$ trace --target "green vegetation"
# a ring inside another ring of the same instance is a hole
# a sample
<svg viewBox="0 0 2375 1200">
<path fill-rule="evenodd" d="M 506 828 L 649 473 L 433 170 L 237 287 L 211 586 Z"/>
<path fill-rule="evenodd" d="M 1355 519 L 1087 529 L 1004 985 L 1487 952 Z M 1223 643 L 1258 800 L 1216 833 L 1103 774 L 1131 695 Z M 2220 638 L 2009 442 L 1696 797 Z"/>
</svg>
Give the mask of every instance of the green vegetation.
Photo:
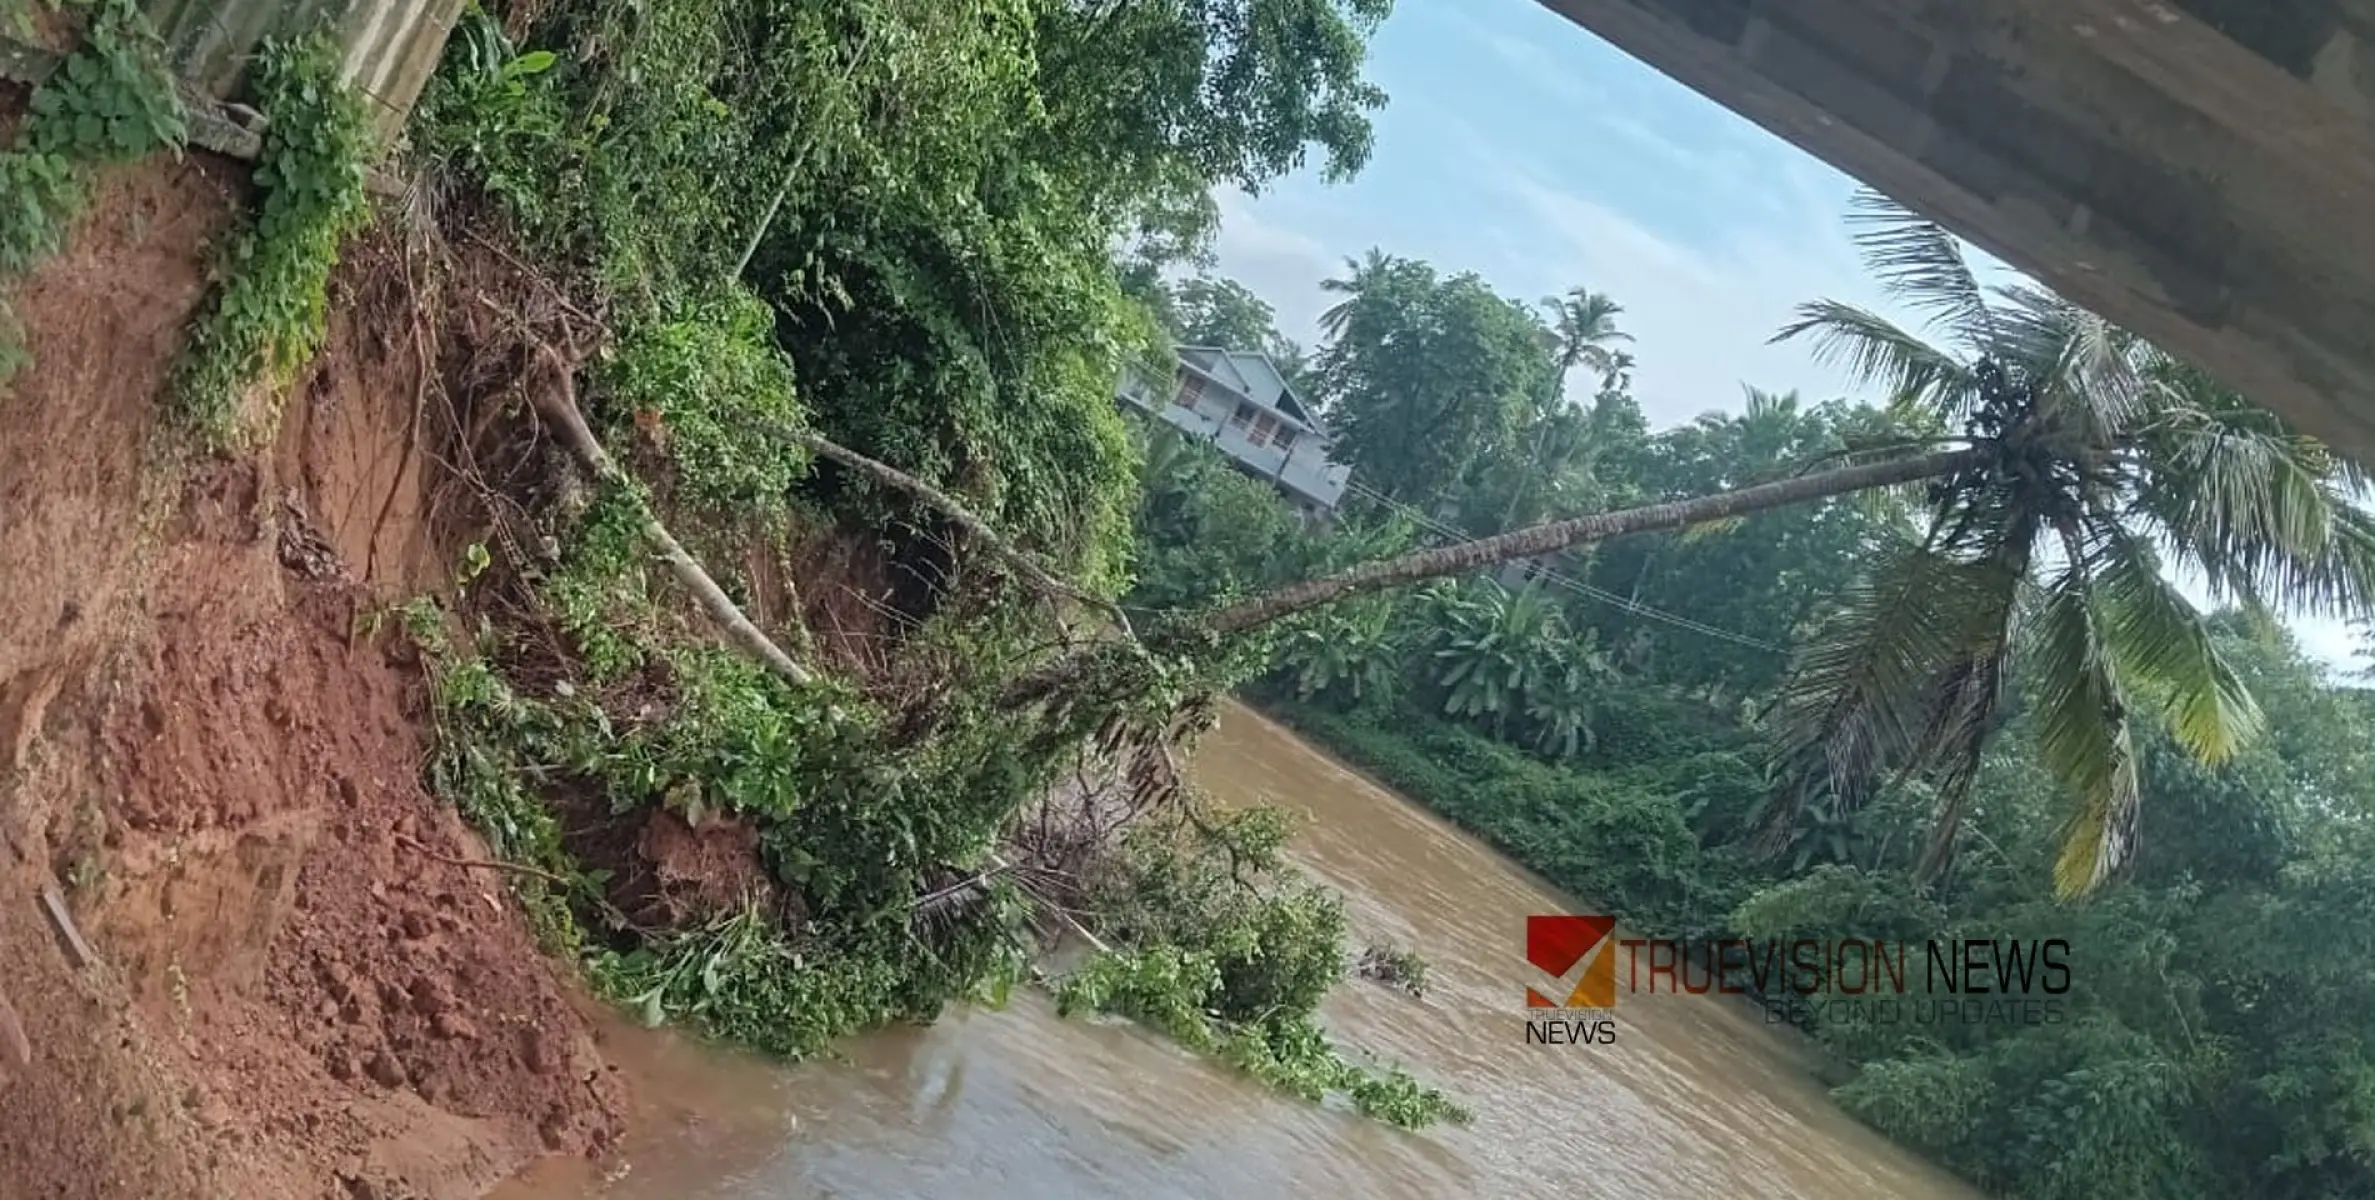
<svg viewBox="0 0 2375 1200">
<path fill-rule="evenodd" d="M 1473 273 L 1442 279 L 1425 263 L 1374 254 L 1328 286 L 1348 297 L 1325 312 L 1322 323 L 1332 339 L 1319 356 L 1319 373 L 1345 454 L 1365 468 L 1368 483 L 1398 501 L 1431 507 L 1470 479 L 1478 463 L 1502 457 L 1516 440 L 1523 420 L 1552 411 L 1559 381 L 1554 359 L 1543 353 L 1543 327 L 1532 309 L 1497 294 Z"/>
<path fill-rule="evenodd" d="M 327 288 L 343 239 L 370 217 L 362 175 L 369 156 L 369 124 L 362 102 L 338 81 L 336 48 L 324 38 L 266 43 L 250 69 L 259 109 L 270 116 L 253 181 L 258 194 L 255 221 L 231 236 L 207 311 L 192 330 L 172 387 L 183 417 L 211 446 L 228 447 L 268 438 L 277 426 L 281 392 L 311 360 L 327 332 Z M 261 413 L 241 411 L 251 387 L 269 390 Z"/>
<path fill-rule="evenodd" d="M 1756 764 L 1755 733 L 1701 710 L 1701 732 L 1576 762 L 1547 762 L 1423 712 L 1267 702 L 1296 727 L 1644 934 L 1766 938 L 2067 937 L 2075 976 L 2064 1022 L 1915 1025 L 1798 1015 L 1853 1070 L 1834 1094 L 1854 1114 L 1997 1193 L 2024 1197 L 2355 1194 L 2375 1167 L 2353 1134 L 2368 1011 L 2366 867 L 2375 793 L 2375 705 L 2364 693 L 2332 687 L 2268 624 L 2234 616 L 2219 620 L 2213 636 L 2280 732 L 2216 768 L 2202 767 L 2165 733 L 2142 745 L 2141 788 L 2152 823 L 2134 871 L 2082 906 L 2049 899 L 2057 848 L 2052 777 L 2032 756 L 2011 749 L 1990 756 L 1974 785 L 1965 856 L 1937 883 L 1919 884 L 1920 835 L 1935 799 L 1926 787 L 1891 794 L 1830 828 L 1809 827 L 1790 853 L 1766 858 L 1753 845 L 1766 790 Z M 1652 678 L 1612 685 L 1609 708 L 1693 707 Z M 2033 718 L 2023 711 L 2006 732 L 2018 736 Z"/>
<path fill-rule="evenodd" d="M 935 864 L 975 857 L 1004 818 L 977 769 L 957 765 L 979 737 L 953 733 L 941 752 L 896 757 L 887 751 L 874 707 L 845 687 L 825 683 L 804 694 L 729 651 L 689 638 L 642 587 L 629 501 L 618 498 L 598 503 L 569 556 L 539 589 L 555 623 L 586 651 L 572 666 L 541 657 L 530 630 L 482 629 L 477 645 L 438 652 L 439 745 L 429 775 L 506 857 L 570 881 L 564 888 L 533 877 L 519 884 L 551 950 L 580 954 L 595 985 L 653 1020 L 686 1020 L 715 1035 L 792 1057 L 816 1053 L 836 1038 L 899 1018 L 931 1016 L 943 999 L 1001 985 L 1021 965 L 1006 896 L 921 941 L 911 919 L 914 877 Z M 578 863 L 569 822 L 665 808 L 693 826 L 718 813 L 753 825 L 778 878 L 734 908 L 641 937 L 638 915 L 619 912 L 606 897 L 607 876 Z M 543 696 L 523 695 L 510 676 L 544 676 Z"/>
<path fill-rule="evenodd" d="M 89 13 L 82 43 L 34 93 L 13 145 L 0 150 L 0 285 L 7 284 L 62 247 L 72 223 L 84 208 L 93 168 L 135 161 L 182 145 L 187 134 L 180 99 L 161 61 L 162 48 L 154 30 L 133 0 L 104 0 Z M 7 300 L 0 298 L 0 384 L 25 364 L 22 332 Z"/>
<path fill-rule="evenodd" d="M 1859 213 L 1874 269 L 1899 300 L 1934 317 L 1939 345 L 1850 306 L 1817 302 L 1788 331 L 1880 390 L 1882 406 L 1751 393 L 1743 411 L 1652 434 L 1632 398 L 1618 304 L 1586 288 L 1528 306 L 1475 277 L 1376 252 L 1350 265 L 1308 357 L 1244 287 L 1197 276 L 1221 186 L 1257 189 L 1311 158 L 1338 176 L 1365 162 L 1378 94 L 1359 70 L 1385 0 L 1232 0 L 1110 5 L 1051 0 L 562 0 L 465 16 L 413 131 L 448 238 L 517 265 L 550 320 L 489 289 L 511 373 L 460 399 L 492 424 L 523 391 L 547 414 L 572 399 L 631 478 L 524 464 L 496 496 L 451 605 L 405 614 L 433 669 L 439 734 L 428 777 L 524 872 L 514 881 L 547 945 L 641 1015 L 795 1057 L 856 1031 L 1006 994 L 1049 888 L 1112 948 L 1056 984 L 1061 1008 L 1125 1014 L 1286 1091 L 1413 1127 L 1466 1114 L 1407 1073 L 1355 1065 L 1315 1019 L 1348 965 L 1341 905 L 1282 865 L 1276 814 L 1206 815 L 1151 769 L 1233 681 L 1351 758 L 1638 928 L 1696 936 L 2067 936 L 2080 972 L 2068 1022 L 1913 1029 L 1798 1013 L 1845 1062 L 1844 1105 L 1986 1186 L 2026 1197 L 2356 1194 L 2375 1172 L 2367 1059 L 2368 710 L 2320 682 L 2265 617 L 2278 604 L 2364 617 L 2375 601 L 2375 522 L 2354 505 L 2361 473 L 2191 369 L 2047 293 L 1979 287 L 1952 238 L 1878 201 Z M 240 237 L 177 383 L 186 415 L 217 444 L 237 442 L 247 388 L 284 382 L 317 346 L 337 243 L 361 218 L 362 119 L 314 49 L 280 45 L 256 69 L 269 129 L 257 226 Z M 1170 434 L 1134 439 L 1111 399 L 1115 374 L 1186 338 L 1268 349 L 1339 431 L 1360 499 L 1330 528 L 1305 529 L 1256 481 Z M 67 192 L 45 154 L 117 155 L 176 135 L 154 110 L 116 105 L 124 59 L 72 72 L 12 170 L 28 180 L 0 247 L 54 246 Z M 1061 869 L 1007 869 L 1020 818 L 1084 767 L 1157 795 L 1126 840 Z M 663 522 L 809 666 L 774 670 L 721 644 L 650 550 Z M 640 838 L 675 828 L 745 840 L 748 871 L 686 892 L 652 876 Z M 882 578 L 853 630 L 784 566 L 793 544 L 820 545 Z M 2203 577 L 2227 612 L 2202 614 L 2166 580 L 2172 566 Z M 1421 971 L 1382 949 L 1371 964 L 1418 989 Z M 1117 600 L 1135 615 L 1097 631 L 1081 619 Z M 1525 580 L 1481 577 L 1523 556 Z"/>
<path fill-rule="evenodd" d="M 1005 995 L 1031 950 L 1029 873 L 991 868 L 1019 817 L 1094 753 L 1092 736 L 1159 742 L 1214 668 L 1159 655 L 1116 656 L 1073 692 L 1028 707 L 1000 703 L 1011 682 L 1045 659 L 1072 607 L 1117 596 L 1131 576 L 1139 454 L 1111 398 L 1120 365 L 1158 355 L 1166 336 L 1137 298 L 1146 280 L 1200 255 L 1213 230 L 1211 187 L 1257 187 L 1313 156 L 1339 174 L 1360 166 L 1378 93 L 1358 75 L 1379 0 L 1218 0 L 1190 5 L 1082 6 L 1050 0 L 563 0 L 526 14 L 467 10 L 411 133 L 453 223 L 490 245 L 504 236 L 601 323 L 573 384 L 589 426 L 634 478 L 533 494 L 460 605 L 418 632 L 436 671 L 440 735 L 430 778 L 512 860 L 539 870 L 517 882 L 549 948 L 579 960 L 600 991 L 645 1016 L 795 1058 L 865 1028 Z M 1258 884 L 1150 835 L 1099 856 L 1086 905 L 1115 953 L 1060 983 L 1066 1005 L 1131 1013 L 1284 1089 L 1413 1127 L 1460 1114 L 1404 1072 L 1355 1067 L 1322 1036 L 1314 1014 L 1346 962 L 1341 912 L 1262 850 Z M 655 895 L 624 835 L 663 819 L 749 832 L 758 849 L 734 904 Z M 799 683 L 729 651 L 693 619 L 680 579 L 651 560 L 645 530 L 663 521 L 743 606 L 776 589 L 766 633 L 822 669 Z M 821 542 L 901 579 L 840 659 L 820 649 L 845 631 L 802 626 L 799 593 L 754 566 Z M 950 495 L 1012 546 L 991 554 L 941 507 L 795 441 L 818 435 Z M 1065 596 L 1004 585 L 1018 555 L 1065 581 Z"/>
<path fill-rule="evenodd" d="M 1481 442 L 1465 465 L 1349 446 L 1359 480 L 1424 509 L 1356 500 L 1331 528 L 1309 531 L 1210 451 L 1157 437 L 1138 520 L 1141 572 L 1128 601 L 1147 621 L 1183 608 L 1222 628 L 1247 603 L 1347 563 L 1446 549 L 1409 592 L 1362 595 L 1251 627 L 1266 657 L 1247 695 L 1360 768 L 1444 814 L 1635 932 L 1701 939 L 2068 939 L 2074 979 L 2059 1020 L 1931 1024 L 1769 997 L 1837 1056 L 1840 1104 L 1994 1193 L 2028 1198 L 2355 1195 L 2375 1187 L 2375 1143 L 2366 1138 L 2375 920 L 2363 904 L 2375 819 L 2375 699 L 2324 679 L 2272 620 L 2273 609 L 2364 613 L 2375 547 L 2357 470 L 2183 365 L 2041 292 L 1977 289 L 1950 238 L 1877 203 L 1860 213 L 1876 269 L 1904 299 L 1944 315 L 1938 347 L 1841 304 L 1811 304 L 1793 331 L 1884 388 L 1885 408 L 1750 393 L 1742 410 L 1651 434 L 1639 420 L 1607 322 L 1556 310 L 1535 341 L 1551 379 L 1568 359 L 1602 376 L 1591 398 L 1488 405 L 1482 427 L 1520 431 Z M 1513 587 L 1474 574 L 1492 563 L 1433 514 L 1454 511 L 1470 532 L 1715 493 L 1841 461 L 1915 452 L 1960 441 L 1977 453 L 1916 489 L 1832 498 L 1558 554 Z M 1359 266 L 1334 336 L 1394 344 L 1402 321 L 1438 322 L 1428 271 L 1379 254 Z M 1428 377 L 1374 376 L 1375 397 L 1328 392 L 1338 405 L 1423 403 Z M 2169 562 L 2199 573 L 2227 608 L 2202 614 L 2166 581 Z M 1484 372 L 1522 339 L 1443 350 L 1475 357 L 1438 370 Z M 1398 288 L 1421 298 L 1363 328 L 1358 305 Z M 1363 352 L 1327 345 L 1323 365 Z M 1511 510 L 1508 479 L 1531 479 Z M 1565 349 L 1589 335 L 1602 357 Z"/>
<path fill-rule="evenodd" d="M 1133 835 L 1109 879 L 1089 894 L 1098 927 L 1130 949 L 1100 955 L 1058 984 L 1059 1010 L 1089 1009 L 1127 1016 L 1227 1062 L 1272 1087 L 1316 1101 L 1334 1092 L 1347 1095 L 1358 1111 L 1406 1128 L 1470 1120 L 1464 1108 L 1397 1068 L 1379 1074 L 1348 1061 L 1320 1029 L 1314 1017 L 1321 1000 L 1345 975 L 1343 911 L 1334 895 L 1300 880 L 1278 858 L 1291 828 L 1277 810 L 1248 810 L 1180 830 L 1143 828 Z"/>
</svg>

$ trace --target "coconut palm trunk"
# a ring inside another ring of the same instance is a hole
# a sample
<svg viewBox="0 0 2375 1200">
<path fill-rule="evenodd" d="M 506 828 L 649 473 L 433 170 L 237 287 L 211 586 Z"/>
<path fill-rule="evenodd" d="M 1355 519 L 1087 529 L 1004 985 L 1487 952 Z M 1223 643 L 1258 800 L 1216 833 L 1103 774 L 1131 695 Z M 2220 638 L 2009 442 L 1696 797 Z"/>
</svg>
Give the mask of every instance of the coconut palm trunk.
<svg viewBox="0 0 2375 1200">
<path fill-rule="evenodd" d="M 1187 618 L 1149 635 L 1147 644 L 1160 652 L 1178 652 L 1201 640 L 1242 634 L 1339 600 L 1443 577 L 1471 573 L 1517 558 L 1550 553 L 1614 537 L 1679 528 L 1825 498 L 1948 476 L 1986 462 L 1984 449 L 1962 449 L 1856 465 L 1707 496 L 1552 522 L 1516 531 L 1361 564 L 1333 575 L 1291 584 L 1206 614 Z M 1002 707 L 1017 708 L 1058 695 L 1081 682 L 1102 645 L 1074 651 L 1017 680 L 1001 697 Z"/>
<path fill-rule="evenodd" d="M 1489 537 L 1416 551 L 1399 557 L 1362 564 L 1330 576 L 1298 582 L 1218 610 L 1193 621 L 1193 627 L 1222 635 L 1243 633 L 1337 600 L 1447 576 L 1468 574 L 1512 560 L 1553 553 L 1588 543 L 1634 534 L 1681 528 L 1834 496 L 1946 476 L 1984 463 L 1984 451 L 1966 449 L 1891 459 L 1815 473 L 1723 493 L 1546 523 Z"/>
</svg>

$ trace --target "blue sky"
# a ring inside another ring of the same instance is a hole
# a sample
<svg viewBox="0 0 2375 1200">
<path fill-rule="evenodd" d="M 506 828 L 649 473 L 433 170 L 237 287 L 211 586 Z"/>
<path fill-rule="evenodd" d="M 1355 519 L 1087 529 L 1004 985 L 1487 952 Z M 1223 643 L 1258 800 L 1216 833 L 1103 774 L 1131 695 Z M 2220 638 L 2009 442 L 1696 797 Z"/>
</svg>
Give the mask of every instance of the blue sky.
<svg viewBox="0 0 2375 1200">
<path fill-rule="evenodd" d="M 1401 0 L 1372 45 L 1371 76 L 1393 99 L 1377 117 L 1374 157 L 1356 181 L 1331 187 L 1305 171 L 1257 197 L 1224 194 L 1215 270 L 1250 287 L 1277 308 L 1280 330 L 1308 346 L 1317 344 L 1316 317 L 1331 299 L 1317 285 L 1371 246 L 1430 261 L 1443 271 L 1476 270 L 1504 294 L 1531 299 L 1579 285 L 1609 293 L 1626 307 L 1619 323 L 1636 337 L 1634 392 L 1654 427 L 1672 426 L 1712 409 L 1737 409 L 1744 382 L 1772 391 L 1798 389 L 1809 401 L 1856 393 L 1842 376 L 1811 361 L 1802 345 L 1767 343 L 1798 303 L 1820 297 L 1857 302 L 1919 325 L 1884 299 L 1861 270 L 1842 219 L 1854 181 L 1628 56 L 1531 0 Z M 2348 660 L 2356 640 L 2335 622 L 2295 621 L 2305 647 L 2332 662 Z"/>
<path fill-rule="evenodd" d="M 1656 72 L 1529 0 L 1402 0 L 1373 45 L 1371 75 L 1394 99 L 1378 117 L 1376 153 L 1361 177 L 1332 187 L 1306 171 L 1257 198 L 1225 196 L 1218 269 L 1263 294 L 1279 311 L 1282 332 L 1311 344 L 1316 314 L 1328 303 L 1316 284 L 1372 245 L 1451 270 L 1476 270 L 1506 294 L 1530 299 L 1581 284 L 1614 295 L 1627 309 L 1620 322 L 1637 338 L 1635 392 L 1654 425 L 1676 424 L 1711 408 L 1737 408 L 1742 382 L 1821 398 L 1843 392 L 1844 380 L 1810 362 L 1802 347 L 1764 344 L 1798 302 L 1824 296 L 1882 305 L 1860 272 L 1841 219 L 1853 181 Z"/>
</svg>

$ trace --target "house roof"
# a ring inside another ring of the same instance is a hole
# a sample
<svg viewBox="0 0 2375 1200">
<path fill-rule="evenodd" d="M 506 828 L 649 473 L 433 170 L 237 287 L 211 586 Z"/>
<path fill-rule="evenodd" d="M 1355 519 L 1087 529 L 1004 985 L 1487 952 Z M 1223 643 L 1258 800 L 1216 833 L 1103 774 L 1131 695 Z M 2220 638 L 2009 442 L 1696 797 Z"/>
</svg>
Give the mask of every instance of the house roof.
<svg viewBox="0 0 2375 1200">
<path fill-rule="evenodd" d="M 1181 346 L 1177 352 L 1183 364 L 1296 427 L 1325 439 L 1329 435 L 1305 402 L 1297 396 L 1271 357 L 1258 351 L 1237 351 L 1219 347 Z"/>
</svg>

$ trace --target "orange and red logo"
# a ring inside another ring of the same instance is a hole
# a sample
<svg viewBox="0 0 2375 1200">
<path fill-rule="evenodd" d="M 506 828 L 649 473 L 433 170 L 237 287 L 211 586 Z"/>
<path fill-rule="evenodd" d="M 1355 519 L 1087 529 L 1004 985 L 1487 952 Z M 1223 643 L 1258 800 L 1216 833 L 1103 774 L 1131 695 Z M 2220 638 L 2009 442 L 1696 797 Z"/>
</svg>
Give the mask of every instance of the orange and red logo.
<svg viewBox="0 0 2375 1200">
<path fill-rule="evenodd" d="M 1613 948 L 1613 916 L 1556 914 L 1527 916 L 1525 957 L 1536 969 L 1558 980 L 1562 988 L 1571 977 L 1577 979 L 1563 1002 L 1554 1001 L 1530 985 L 1525 992 L 1528 1008 L 1607 1008 L 1616 1005 L 1616 954 Z M 1579 964 L 1582 968 L 1580 975 L 1574 975 Z"/>
</svg>

